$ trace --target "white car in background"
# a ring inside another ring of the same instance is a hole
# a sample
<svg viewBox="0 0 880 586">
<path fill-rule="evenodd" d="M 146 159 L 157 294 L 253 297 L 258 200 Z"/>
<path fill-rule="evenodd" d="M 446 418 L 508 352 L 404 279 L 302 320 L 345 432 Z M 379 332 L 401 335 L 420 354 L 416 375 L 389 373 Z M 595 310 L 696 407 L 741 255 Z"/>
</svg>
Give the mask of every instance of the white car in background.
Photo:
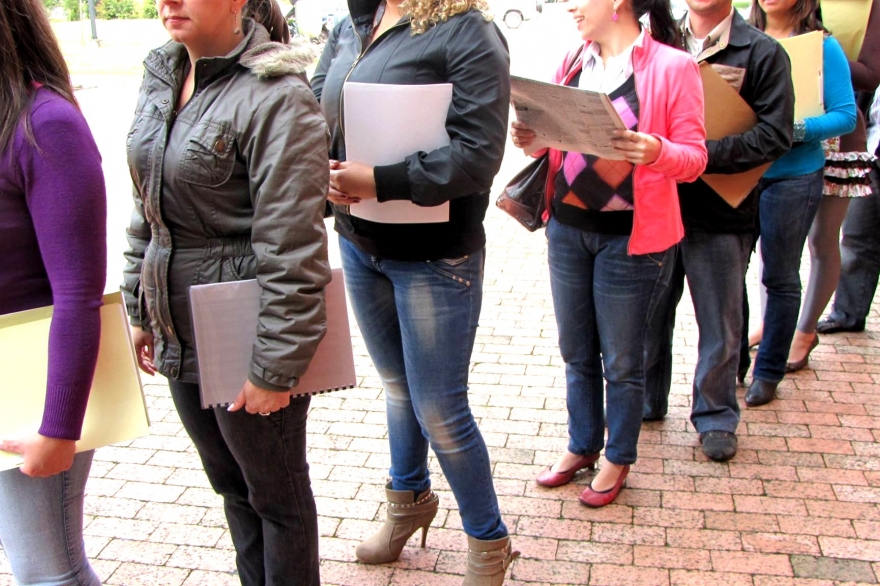
<svg viewBox="0 0 880 586">
<path fill-rule="evenodd" d="M 543 6 L 544 0 L 490 0 L 489 4 L 492 12 L 497 20 L 503 21 L 507 28 L 516 29 L 521 25 L 523 21 L 535 18 L 543 12 Z"/>
</svg>

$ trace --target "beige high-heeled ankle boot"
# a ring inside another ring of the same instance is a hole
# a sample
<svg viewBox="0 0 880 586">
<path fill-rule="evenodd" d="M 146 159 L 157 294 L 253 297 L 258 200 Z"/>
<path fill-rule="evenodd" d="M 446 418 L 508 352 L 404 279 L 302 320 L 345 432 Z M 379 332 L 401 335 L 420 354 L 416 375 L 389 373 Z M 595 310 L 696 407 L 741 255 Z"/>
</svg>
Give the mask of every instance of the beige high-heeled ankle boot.
<svg viewBox="0 0 880 586">
<path fill-rule="evenodd" d="M 512 549 L 511 541 L 509 536 L 500 539 L 488 541 L 479 540 L 468 536 L 468 558 L 467 569 L 462 586 L 502 586 L 504 582 L 506 571 L 513 561 L 519 556 L 520 552 Z"/>
<path fill-rule="evenodd" d="M 390 481 L 386 486 L 387 510 L 385 523 L 380 530 L 357 547 L 356 556 L 363 564 L 380 564 L 392 562 L 399 557 L 408 539 L 420 528 L 422 529 L 421 547 L 424 548 L 428 529 L 438 510 L 439 497 L 429 489 L 421 493 L 415 499 L 413 491 L 392 491 Z"/>
</svg>

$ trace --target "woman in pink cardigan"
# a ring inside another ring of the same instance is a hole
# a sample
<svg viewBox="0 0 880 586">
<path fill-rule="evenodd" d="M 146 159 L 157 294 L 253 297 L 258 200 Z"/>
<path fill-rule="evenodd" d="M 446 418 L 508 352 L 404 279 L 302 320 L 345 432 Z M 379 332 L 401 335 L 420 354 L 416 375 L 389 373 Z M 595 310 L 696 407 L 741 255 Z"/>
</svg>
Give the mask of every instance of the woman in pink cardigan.
<svg viewBox="0 0 880 586">
<path fill-rule="evenodd" d="M 608 94 L 628 130 L 620 131 L 613 144 L 618 158 L 604 158 L 580 153 L 549 150 L 548 206 L 551 216 L 547 229 L 551 286 L 559 333 L 559 345 L 566 368 L 570 439 L 567 451 L 536 478 L 539 485 L 554 487 L 568 483 L 580 469 L 594 468 L 604 445 L 606 463 L 579 497 L 589 507 L 604 507 L 616 498 L 637 455 L 644 391 L 643 344 L 646 324 L 663 289 L 668 285 L 678 243 L 684 235 L 675 182 L 692 182 L 704 171 L 707 159 L 703 113 L 703 94 L 697 65 L 689 55 L 673 48 L 676 31 L 667 0 L 576 0 L 569 9 L 586 44 L 570 54 L 553 79 L 555 83 Z M 536 140 L 534 131 L 516 121 L 511 131 L 515 147 L 526 148 Z M 603 373 L 606 380 L 608 441 L 604 442 Z M 652 34 L 642 28 L 639 18 L 648 13 Z"/>
</svg>

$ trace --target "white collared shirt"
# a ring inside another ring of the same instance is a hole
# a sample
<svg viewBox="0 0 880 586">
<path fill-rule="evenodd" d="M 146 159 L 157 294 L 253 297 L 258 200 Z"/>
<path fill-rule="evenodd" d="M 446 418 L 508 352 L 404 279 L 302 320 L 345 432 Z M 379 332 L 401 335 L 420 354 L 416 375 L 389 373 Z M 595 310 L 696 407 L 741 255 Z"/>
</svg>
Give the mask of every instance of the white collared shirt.
<svg viewBox="0 0 880 586">
<path fill-rule="evenodd" d="M 869 111 L 867 135 L 867 151 L 873 155 L 880 144 L 880 92 L 876 92 Z"/>
<path fill-rule="evenodd" d="M 694 34 L 690 22 L 690 11 L 685 19 L 685 38 L 688 52 L 693 56 L 697 56 L 707 49 L 724 36 L 724 34 L 731 28 L 735 8 L 731 8 L 730 14 L 723 20 L 704 38 L 697 38 Z"/>
<path fill-rule="evenodd" d="M 594 43 L 590 44 L 585 51 L 581 74 L 578 87 L 582 89 L 609 94 L 622 85 L 633 73 L 632 55 L 634 47 L 642 46 L 645 33 L 643 28 L 639 35 L 632 45 L 618 55 L 608 58 L 607 63 L 604 63 Z"/>
</svg>

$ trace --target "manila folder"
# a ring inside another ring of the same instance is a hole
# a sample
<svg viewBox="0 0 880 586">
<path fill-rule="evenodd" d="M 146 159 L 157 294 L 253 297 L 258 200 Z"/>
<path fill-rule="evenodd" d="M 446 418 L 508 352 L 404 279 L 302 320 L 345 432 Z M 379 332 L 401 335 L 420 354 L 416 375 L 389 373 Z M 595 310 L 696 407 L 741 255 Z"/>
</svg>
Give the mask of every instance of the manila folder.
<svg viewBox="0 0 880 586">
<path fill-rule="evenodd" d="M 728 136 L 741 134 L 753 128 L 757 123 L 757 116 L 751 108 L 708 62 L 701 62 L 700 67 L 704 93 L 706 134 L 708 140 L 719 140 Z M 738 207 L 754 188 L 770 164 L 768 163 L 747 171 L 735 174 L 704 174 L 700 178 L 734 208 Z"/>
<path fill-rule="evenodd" d="M 822 30 L 781 39 L 778 41 L 787 52 L 790 60 L 795 99 L 795 120 L 799 120 L 824 115 L 823 57 L 823 44 L 824 38 Z"/>
<path fill-rule="evenodd" d="M 256 280 L 249 280 L 194 286 L 189 289 L 200 378 L 201 402 L 204 409 L 233 403 L 248 377 L 258 324 L 261 290 Z M 356 385 L 356 380 L 342 269 L 333 269 L 331 282 L 325 289 L 327 330 L 306 372 L 300 379 L 292 394 L 298 396 L 351 388 Z"/>
<path fill-rule="evenodd" d="M 81 436 L 75 449 L 80 452 L 141 437 L 149 433 L 149 422 L 124 307 L 120 293 L 105 295 L 101 313 L 101 332 L 99 353 Z M 0 438 L 19 439 L 37 432 L 41 424 L 46 394 L 49 332 L 51 323 L 52 306 L 0 316 L 0 399 L 5 407 L 0 411 Z M 20 466 L 23 462 L 20 455 L 0 451 L 0 471 Z"/>
<path fill-rule="evenodd" d="M 416 153 L 428 153 L 449 145 L 450 138 L 446 129 L 446 122 L 453 95 L 453 84 L 401 85 L 346 82 L 343 88 L 346 160 L 373 166 L 385 166 L 404 162 L 407 157 Z M 440 223 L 449 221 L 449 202 L 434 206 L 419 206 L 410 201 L 401 200 L 381 202 L 368 198 L 350 206 L 351 215 L 370 221 L 382 223 Z"/>
</svg>

